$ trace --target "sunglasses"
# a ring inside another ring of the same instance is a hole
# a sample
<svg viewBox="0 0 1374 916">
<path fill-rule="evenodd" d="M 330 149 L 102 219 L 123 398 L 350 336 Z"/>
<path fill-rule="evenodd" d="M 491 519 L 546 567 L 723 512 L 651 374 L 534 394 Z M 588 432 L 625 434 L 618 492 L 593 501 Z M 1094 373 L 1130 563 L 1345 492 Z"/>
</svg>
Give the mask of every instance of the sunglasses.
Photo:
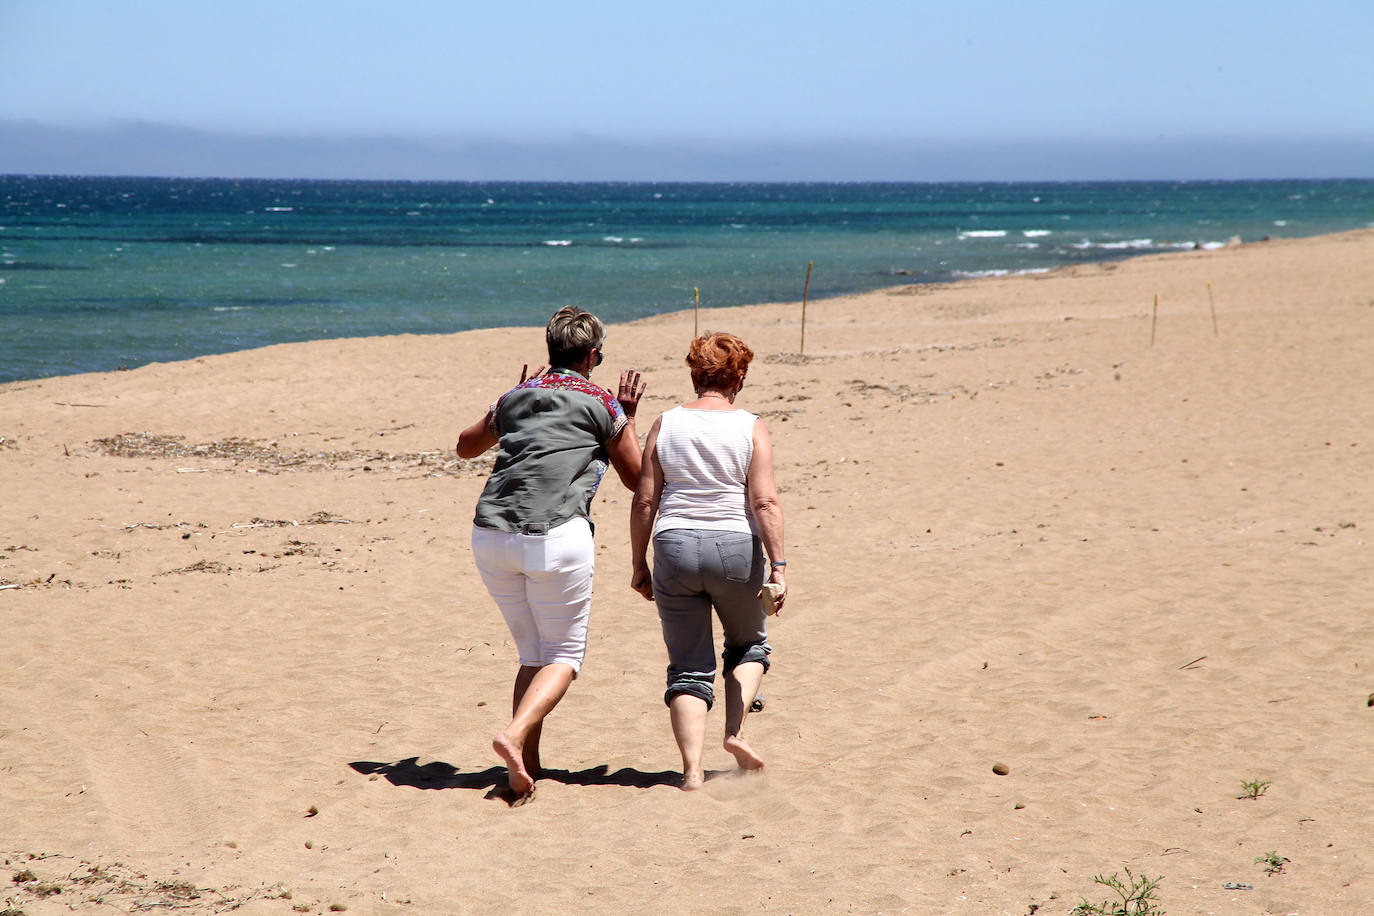
<svg viewBox="0 0 1374 916">
<path fill-rule="evenodd" d="M 593 349 L 597 350 L 596 351 L 596 359 L 595 366 L 600 366 L 604 359 L 604 354 L 601 348 L 598 347 Z"/>
</svg>

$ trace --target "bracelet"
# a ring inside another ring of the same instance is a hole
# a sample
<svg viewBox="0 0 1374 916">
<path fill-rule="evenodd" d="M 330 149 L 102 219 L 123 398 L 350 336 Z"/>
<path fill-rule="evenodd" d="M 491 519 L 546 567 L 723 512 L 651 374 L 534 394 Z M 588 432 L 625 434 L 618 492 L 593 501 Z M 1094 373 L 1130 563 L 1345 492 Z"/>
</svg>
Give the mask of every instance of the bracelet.
<svg viewBox="0 0 1374 916">
<path fill-rule="evenodd" d="M 787 561 L 783 560 L 777 560 L 770 563 L 770 568 L 776 568 L 783 567 L 787 566 Z"/>
</svg>

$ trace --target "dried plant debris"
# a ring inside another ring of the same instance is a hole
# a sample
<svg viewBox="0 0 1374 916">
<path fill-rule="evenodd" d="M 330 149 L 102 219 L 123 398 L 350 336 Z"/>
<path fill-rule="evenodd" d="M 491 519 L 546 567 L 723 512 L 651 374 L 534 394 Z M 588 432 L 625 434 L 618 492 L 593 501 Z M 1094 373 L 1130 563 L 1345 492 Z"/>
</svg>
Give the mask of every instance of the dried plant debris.
<svg viewBox="0 0 1374 916">
<path fill-rule="evenodd" d="M 290 539 L 286 543 L 274 557 L 304 556 L 312 556 L 317 557 L 321 555 L 320 549 L 312 542 Z"/>
<path fill-rule="evenodd" d="M 235 523 L 231 526 L 236 529 L 249 528 L 294 527 L 304 525 L 337 524 L 354 524 L 352 520 L 324 511 L 319 511 L 303 520 L 295 520 L 267 519 L 256 517 L 245 523 Z"/>
<path fill-rule="evenodd" d="M 204 529 L 209 527 L 204 523 L 191 523 L 180 521 L 173 523 L 156 523 L 140 522 L 128 523 L 121 526 L 100 526 L 104 528 L 118 527 L 124 530 L 146 529 L 153 530 L 184 529 L 197 528 Z"/>
<path fill-rule="evenodd" d="M 284 449 L 275 441 L 232 437 L 207 443 L 187 443 L 184 437 L 141 432 L 123 434 L 94 440 L 90 446 L 101 455 L 125 458 L 228 460 L 252 468 L 276 471 L 291 470 L 317 471 L 338 469 L 383 470 L 423 470 L 428 474 L 464 477 L 483 476 L 490 472 L 492 456 L 470 460 L 457 458 L 445 449 L 398 453 L 356 449 L 337 451 L 292 451 Z"/>
<path fill-rule="evenodd" d="M 81 588 L 87 587 L 85 583 L 75 582 L 69 578 L 57 578 L 57 573 L 52 573 L 46 576 L 40 576 L 21 581 L 14 581 L 4 577 L 0 577 L 0 590 L 22 589 Z"/>
<path fill-rule="evenodd" d="M 906 385 L 891 385 L 873 384 L 861 379 L 849 380 L 850 390 L 853 394 L 863 397 L 870 397 L 875 392 L 893 396 L 900 401 L 914 400 L 925 403 L 932 403 L 942 398 L 975 397 L 977 393 L 957 384 L 943 390 L 932 390 L 924 388 L 912 388 Z"/>
<path fill-rule="evenodd" d="M 199 572 L 204 572 L 218 574 L 229 574 L 233 572 L 232 568 L 214 561 L 202 560 L 190 565 L 158 573 L 158 576 Z"/>
<path fill-rule="evenodd" d="M 59 898 L 65 909 L 80 909 L 86 905 L 109 906 L 134 912 L 191 909 L 204 912 L 226 912 L 238 909 L 255 899 L 290 899 L 291 894 L 280 884 L 252 889 L 200 887 L 189 881 L 155 879 L 120 862 L 106 863 L 78 862 L 68 856 L 31 853 L 24 855 L 7 854 L 3 857 L 7 867 L 14 870 L 11 876 L 12 890 L 5 900 L 12 912 L 24 912 L 24 907 L 49 897 Z"/>
<path fill-rule="evenodd" d="M 827 355 L 809 355 L 793 352 L 778 352 L 762 357 L 761 362 L 784 365 L 796 366 L 834 361 L 838 357 Z"/>
</svg>

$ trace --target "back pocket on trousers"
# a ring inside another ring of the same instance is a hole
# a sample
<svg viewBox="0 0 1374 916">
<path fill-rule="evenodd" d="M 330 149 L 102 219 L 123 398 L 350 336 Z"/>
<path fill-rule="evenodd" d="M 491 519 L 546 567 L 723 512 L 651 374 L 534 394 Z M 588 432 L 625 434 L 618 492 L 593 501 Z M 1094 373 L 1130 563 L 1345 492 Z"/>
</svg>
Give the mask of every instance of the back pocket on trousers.
<svg viewBox="0 0 1374 916">
<path fill-rule="evenodd" d="M 753 552 L 753 538 L 747 535 L 719 538 L 716 544 L 721 562 L 723 575 L 727 580 L 737 582 L 748 582 L 752 573 Z"/>
</svg>

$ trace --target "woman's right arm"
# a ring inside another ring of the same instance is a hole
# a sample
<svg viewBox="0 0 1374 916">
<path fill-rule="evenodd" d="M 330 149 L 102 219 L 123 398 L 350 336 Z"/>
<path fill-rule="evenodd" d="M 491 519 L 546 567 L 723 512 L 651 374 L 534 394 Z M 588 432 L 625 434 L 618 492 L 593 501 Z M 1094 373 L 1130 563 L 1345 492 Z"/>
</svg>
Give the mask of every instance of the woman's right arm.
<svg viewBox="0 0 1374 916">
<path fill-rule="evenodd" d="M 490 429 L 491 412 L 489 410 L 483 417 L 461 432 L 457 443 L 456 450 L 458 457 L 466 459 L 478 457 L 498 442 L 498 438 Z"/>
<path fill-rule="evenodd" d="M 663 487 L 663 471 L 657 456 L 656 445 L 661 423 L 661 417 L 653 425 L 647 438 L 641 466 L 639 481 L 631 505 L 630 528 L 632 559 L 632 576 L 631 587 L 647 600 L 653 600 L 652 578 L 647 561 L 647 551 Z"/>
<path fill-rule="evenodd" d="M 456 448 L 458 457 L 466 459 L 478 457 L 499 442 L 498 436 L 492 430 L 493 424 L 493 415 L 496 405 L 493 405 L 483 417 L 461 432 Z M 528 364 L 523 364 L 519 384 L 524 384 L 527 379 L 540 377 L 545 374 L 546 369 L 545 365 L 540 365 L 532 377 L 528 373 Z"/>
<path fill-rule="evenodd" d="M 771 439 L 762 419 L 755 421 L 753 435 L 753 453 L 747 474 L 747 484 L 750 503 L 765 551 L 771 564 L 786 563 L 783 542 L 783 512 L 776 489 Z M 768 581 L 781 585 L 783 589 L 774 601 L 780 613 L 787 594 L 785 566 L 772 565 Z"/>
</svg>

